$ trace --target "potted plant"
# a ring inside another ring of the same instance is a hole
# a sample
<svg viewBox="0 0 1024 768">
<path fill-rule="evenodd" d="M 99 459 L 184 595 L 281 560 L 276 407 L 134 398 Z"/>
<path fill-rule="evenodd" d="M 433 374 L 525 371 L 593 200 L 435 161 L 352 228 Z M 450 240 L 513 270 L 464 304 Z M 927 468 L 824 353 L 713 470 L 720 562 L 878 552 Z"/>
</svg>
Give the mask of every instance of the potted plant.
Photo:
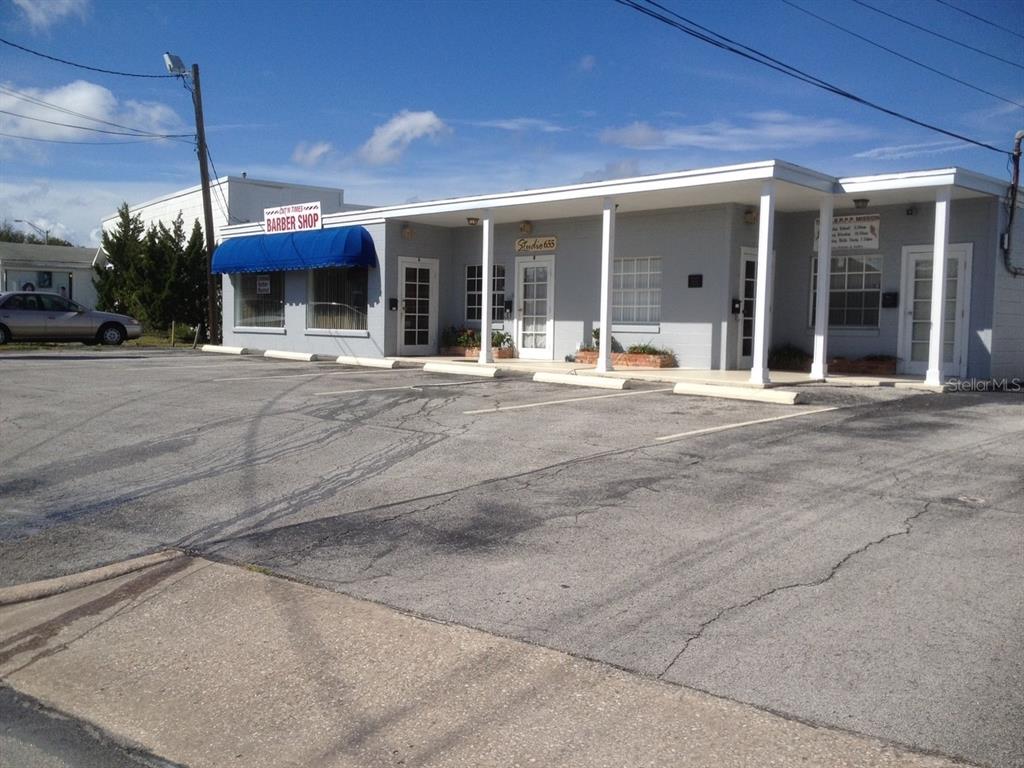
<svg viewBox="0 0 1024 768">
<path fill-rule="evenodd" d="M 613 367 L 660 368 L 676 367 L 678 363 L 674 354 L 671 350 L 656 347 L 649 343 L 640 343 L 632 345 L 625 350 L 621 346 L 613 337 L 611 341 L 612 352 L 611 357 Z M 576 353 L 574 361 L 585 364 L 596 364 L 598 356 L 598 349 L 596 345 L 583 347 Z M 595 329 L 593 335 L 595 342 L 599 344 L 599 329 Z"/>
<path fill-rule="evenodd" d="M 442 355 L 469 357 L 478 357 L 480 353 L 480 333 L 476 329 L 466 328 L 457 328 L 453 326 L 442 332 L 442 347 L 440 351 Z M 515 357 L 512 335 L 502 330 L 492 330 L 491 337 L 492 356 L 496 359 L 508 359 Z"/>
</svg>

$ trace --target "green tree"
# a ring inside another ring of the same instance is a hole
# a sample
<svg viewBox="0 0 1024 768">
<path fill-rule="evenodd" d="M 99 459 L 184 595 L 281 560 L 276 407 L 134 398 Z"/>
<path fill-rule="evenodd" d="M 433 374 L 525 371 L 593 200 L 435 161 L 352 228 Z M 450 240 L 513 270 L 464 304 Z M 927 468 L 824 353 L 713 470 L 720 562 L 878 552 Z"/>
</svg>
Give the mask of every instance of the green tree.
<svg viewBox="0 0 1024 768">
<path fill-rule="evenodd" d="M 203 233 L 199 221 L 195 220 L 189 239 L 174 267 L 172 279 L 176 287 L 177 300 L 174 309 L 176 321 L 195 327 L 206 326 L 206 282 L 207 257 Z"/>
<path fill-rule="evenodd" d="M 144 229 L 139 216 L 132 216 L 126 202 L 118 209 L 118 221 L 111 231 L 103 233 L 102 247 L 107 259 L 106 265 L 98 265 L 95 269 L 96 275 L 94 281 L 97 293 L 97 309 L 124 312 L 131 314 L 140 312 L 137 299 L 139 263 L 142 254 Z"/>
</svg>

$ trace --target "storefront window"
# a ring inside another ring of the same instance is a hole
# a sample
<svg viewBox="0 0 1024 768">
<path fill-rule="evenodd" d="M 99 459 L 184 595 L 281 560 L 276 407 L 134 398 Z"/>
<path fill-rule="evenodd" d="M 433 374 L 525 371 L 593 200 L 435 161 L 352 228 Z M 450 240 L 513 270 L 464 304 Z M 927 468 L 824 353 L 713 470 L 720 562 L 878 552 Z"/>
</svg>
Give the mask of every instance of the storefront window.
<svg viewBox="0 0 1024 768">
<path fill-rule="evenodd" d="M 879 311 L 881 299 L 881 277 L 883 260 L 881 256 L 841 256 L 832 258 L 830 266 L 829 327 L 846 327 L 877 328 L 879 324 Z M 811 305 L 809 323 L 813 327 L 817 297 L 817 258 L 813 258 L 811 274 Z"/>
<path fill-rule="evenodd" d="M 307 305 L 307 328 L 321 330 L 367 330 L 367 298 L 368 270 L 365 266 L 344 268 L 327 268 L 311 270 L 309 298 Z"/>
<path fill-rule="evenodd" d="M 466 273 L 466 320 L 481 320 L 482 314 L 482 265 L 468 265 Z M 504 309 L 505 293 L 505 267 L 501 265 L 492 265 L 492 321 L 502 321 L 505 317 Z"/>
<path fill-rule="evenodd" d="M 284 272 L 273 272 L 271 273 L 242 273 L 234 276 L 235 298 L 235 325 L 239 327 L 271 327 L 275 328 L 284 326 Z"/>
<path fill-rule="evenodd" d="M 615 259 L 613 273 L 612 310 L 614 323 L 660 323 L 661 279 L 661 257 L 630 257 Z"/>
</svg>

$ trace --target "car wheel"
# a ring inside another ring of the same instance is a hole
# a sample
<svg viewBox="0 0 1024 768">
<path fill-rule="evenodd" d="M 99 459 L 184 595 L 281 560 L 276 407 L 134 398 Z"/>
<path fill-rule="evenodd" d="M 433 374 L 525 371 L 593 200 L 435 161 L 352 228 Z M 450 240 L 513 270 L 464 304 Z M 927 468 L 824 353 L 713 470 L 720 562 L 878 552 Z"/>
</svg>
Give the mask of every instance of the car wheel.
<svg viewBox="0 0 1024 768">
<path fill-rule="evenodd" d="M 114 324 L 109 324 L 101 327 L 98 337 L 101 343 L 105 345 L 112 345 L 114 346 L 122 344 L 125 339 L 125 331 L 121 326 Z"/>
<path fill-rule="evenodd" d="M 4 325 L 0 324 L 0 345 L 6 344 L 10 341 L 11 335 L 8 329 Z"/>
</svg>

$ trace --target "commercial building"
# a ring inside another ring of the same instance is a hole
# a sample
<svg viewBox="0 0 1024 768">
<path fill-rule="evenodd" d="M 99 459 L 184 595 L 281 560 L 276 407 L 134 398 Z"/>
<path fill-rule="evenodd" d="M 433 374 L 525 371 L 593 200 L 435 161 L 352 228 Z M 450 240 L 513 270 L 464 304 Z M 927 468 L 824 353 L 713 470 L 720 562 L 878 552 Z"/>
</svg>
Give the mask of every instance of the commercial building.
<svg viewBox="0 0 1024 768">
<path fill-rule="evenodd" d="M 319 202 L 324 212 L 356 210 L 366 206 L 345 205 L 343 189 L 252 179 L 243 176 L 224 176 L 211 181 L 211 203 L 215 236 L 226 225 L 262 221 L 264 208 L 285 204 L 315 201 Z M 169 227 L 180 212 L 183 217 L 187 235 L 196 219 L 203 226 L 204 219 L 201 186 L 197 184 L 139 204 L 129 205 L 131 215 L 138 215 L 146 228 L 159 222 Z M 105 232 L 110 230 L 117 224 L 118 216 L 116 212 L 102 219 L 102 227 Z"/>
<path fill-rule="evenodd" d="M 601 334 L 597 369 L 611 368 L 610 335 L 622 346 L 640 342 L 671 350 L 684 369 L 746 369 L 753 384 L 769 383 L 769 350 L 790 345 L 813 354 L 812 377 L 825 376 L 830 358 L 888 357 L 899 371 L 935 384 L 949 377 L 1001 377 L 1024 373 L 1024 280 L 1021 257 L 1003 253 L 1007 223 L 1007 183 L 958 167 L 842 179 L 778 160 L 617 180 L 332 213 L 327 212 L 310 230 L 268 234 L 262 221 L 223 227 L 213 271 L 223 274 L 224 344 L 319 354 L 375 357 L 438 354 L 443 329 L 454 326 L 509 332 L 518 357 L 558 361 L 591 342 L 594 329 L 611 327 L 611 334 Z M 1019 253 L 1024 231 L 1016 217 L 1013 253 Z"/>
</svg>

